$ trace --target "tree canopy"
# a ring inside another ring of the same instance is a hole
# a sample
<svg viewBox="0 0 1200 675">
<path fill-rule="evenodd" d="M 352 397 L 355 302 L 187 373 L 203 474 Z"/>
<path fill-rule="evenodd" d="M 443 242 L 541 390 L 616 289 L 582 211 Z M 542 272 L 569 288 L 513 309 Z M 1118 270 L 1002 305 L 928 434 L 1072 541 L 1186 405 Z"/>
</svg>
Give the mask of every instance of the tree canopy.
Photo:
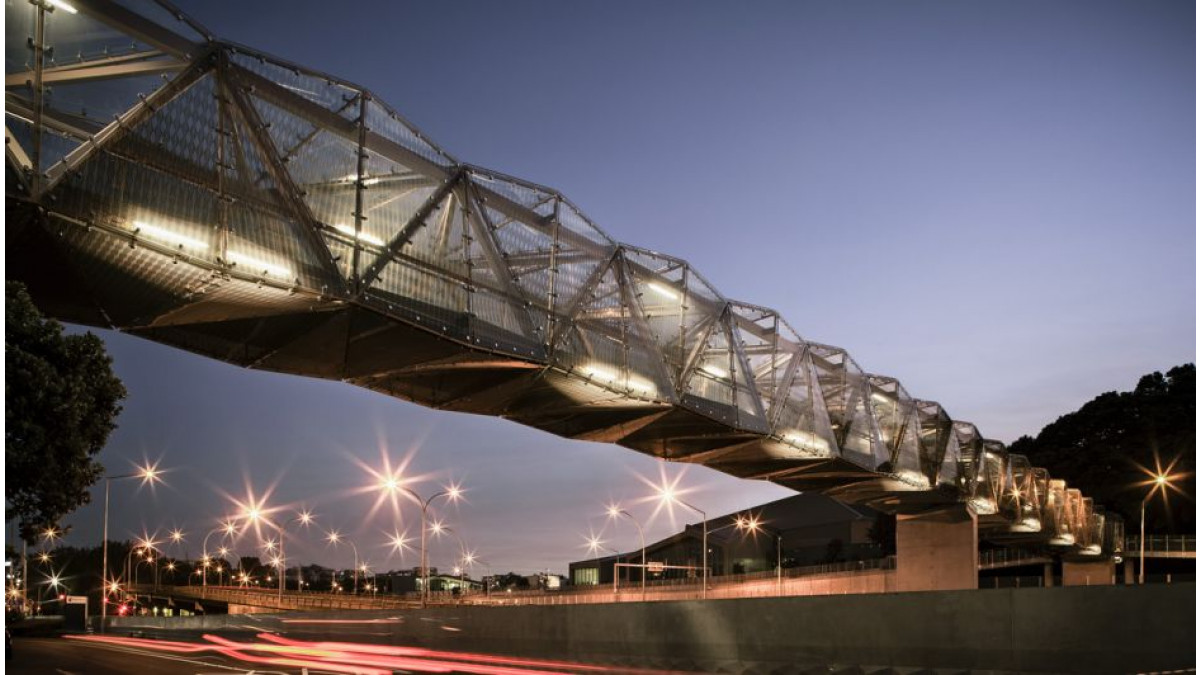
<svg viewBox="0 0 1200 675">
<path fill-rule="evenodd" d="M 61 518 L 90 500 L 88 488 L 100 478 L 104 469 L 95 459 L 113 430 L 127 391 L 114 374 L 102 341 L 95 334 L 65 335 L 59 322 L 43 317 L 20 282 L 6 281 L 5 362 L 6 522 L 17 519 L 21 537 L 32 544 L 38 532 L 57 525 Z"/>
<path fill-rule="evenodd" d="M 1150 478 L 1143 470 L 1154 471 L 1174 463 L 1172 471 L 1178 491 L 1168 490 L 1168 500 L 1156 495 L 1146 507 L 1147 533 L 1195 533 L 1196 382 L 1194 364 L 1187 364 L 1143 376 L 1133 391 L 1104 393 L 1043 428 L 1035 439 L 1025 435 L 1011 445 L 1009 451 L 1028 456 L 1033 465 L 1047 468 L 1053 478 L 1062 478 L 1110 511 L 1116 511 L 1124 518 L 1127 532 L 1138 525 L 1142 501 L 1150 488 L 1137 484 Z"/>
</svg>

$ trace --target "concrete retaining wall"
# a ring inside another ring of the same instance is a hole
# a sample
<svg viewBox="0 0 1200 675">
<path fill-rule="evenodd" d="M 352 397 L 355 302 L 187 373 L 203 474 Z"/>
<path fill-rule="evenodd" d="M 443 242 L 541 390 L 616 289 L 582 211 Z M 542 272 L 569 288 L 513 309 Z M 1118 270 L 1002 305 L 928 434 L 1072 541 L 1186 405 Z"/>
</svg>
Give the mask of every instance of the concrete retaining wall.
<svg viewBox="0 0 1200 675">
<path fill-rule="evenodd" d="M 441 608 L 411 611 L 298 614 L 280 616 L 217 616 L 165 619 L 125 618 L 112 621 L 115 629 L 214 631 L 280 630 L 297 639 L 366 641 L 574 660 L 629 666 L 732 671 L 825 665 L 857 665 L 1057 673 L 1123 673 L 1195 668 L 1195 584 L 1141 586 L 987 590 L 599 605 Z M 341 618 L 359 620 L 390 617 L 393 622 L 363 625 L 326 623 Z M 322 623 L 303 623 L 306 615 Z"/>
</svg>

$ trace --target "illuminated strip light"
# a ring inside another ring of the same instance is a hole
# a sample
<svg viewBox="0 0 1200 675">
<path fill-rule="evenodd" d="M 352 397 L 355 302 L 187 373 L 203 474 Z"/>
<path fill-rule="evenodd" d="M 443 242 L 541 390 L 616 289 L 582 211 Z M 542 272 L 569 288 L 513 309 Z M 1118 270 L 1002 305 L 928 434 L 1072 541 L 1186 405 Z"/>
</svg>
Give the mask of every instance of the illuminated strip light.
<svg viewBox="0 0 1200 675">
<path fill-rule="evenodd" d="M 828 453 L 830 449 L 828 441 L 812 432 L 794 431 L 789 431 L 781 434 L 784 441 L 800 448 L 813 451 L 820 453 Z"/>
<path fill-rule="evenodd" d="M 680 297 L 676 292 L 664 286 L 654 282 L 650 282 L 646 284 L 649 289 L 666 298 L 672 300 L 676 300 Z"/>
<path fill-rule="evenodd" d="M 709 364 L 701 365 L 701 370 L 717 378 L 727 378 L 730 374 L 722 368 Z"/>
<path fill-rule="evenodd" d="M 263 261 L 256 258 L 239 253 L 235 251 L 228 251 L 226 255 L 227 260 L 235 264 L 244 266 L 258 272 L 273 276 L 284 278 L 292 278 L 292 271 L 288 268 Z"/>
<path fill-rule="evenodd" d="M 48 0 L 49 4 L 53 6 L 61 9 L 71 14 L 77 14 L 78 10 L 74 7 L 63 0 Z"/>
<path fill-rule="evenodd" d="M 208 249 L 207 243 L 169 230 L 139 221 L 134 221 L 135 234 L 144 234 L 150 237 L 181 246 L 200 249 Z"/>
<path fill-rule="evenodd" d="M 583 373 L 590 378 L 605 381 L 610 384 L 621 384 L 621 378 L 613 371 L 601 366 L 587 365 L 582 368 Z M 655 398 L 658 394 L 658 388 L 651 382 L 633 377 L 625 378 L 624 383 L 627 389 L 645 394 Z"/>
<path fill-rule="evenodd" d="M 356 233 L 353 227 L 343 224 L 336 224 L 332 227 L 338 231 L 351 237 L 367 243 L 378 246 L 384 246 L 383 240 L 375 236 L 365 232 Z"/>
</svg>

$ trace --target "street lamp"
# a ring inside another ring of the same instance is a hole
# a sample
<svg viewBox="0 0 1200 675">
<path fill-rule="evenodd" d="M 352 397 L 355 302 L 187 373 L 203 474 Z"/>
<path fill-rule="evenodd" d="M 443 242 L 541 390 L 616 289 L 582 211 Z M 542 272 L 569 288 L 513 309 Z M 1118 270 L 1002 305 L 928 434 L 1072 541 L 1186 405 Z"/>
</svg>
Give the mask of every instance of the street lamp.
<svg viewBox="0 0 1200 675">
<path fill-rule="evenodd" d="M 424 500 L 413 490 L 403 485 L 402 480 L 396 476 L 388 476 L 381 481 L 379 487 L 391 493 L 402 492 L 414 500 L 421 508 L 420 570 L 422 577 L 421 604 L 423 608 L 427 606 L 428 588 L 428 574 L 427 553 L 426 549 L 428 510 L 433 501 L 443 496 L 452 502 L 457 501 L 462 494 L 462 490 L 460 486 L 452 484 Z"/>
<path fill-rule="evenodd" d="M 735 522 L 735 527 L 746 532 L 753 533 L 764 531 L 764 529 L 760 523 L 757 516 L 752 515 L 748 517 L 744 517 L 739 516 Z M 776 530 L 775 537 L 776 543 L 777 563 L 776 567 L 777 573 L 777 595 L 782 595 L 782 534 Z"/>
<path fill-rule="evenodd" d="M 599 585 L 599 580 L 600 570 L 599 559 L 601 550 L 605 551 L 614 555 L 613 571 L 614 583 L 614 593 L 617 593 L 617 581 L 618 577 L 616 565 L 619 560 L 620 552 L 612 548 L 605 545 L 603 541 L 597 536 L 593 534 L 588 536 L 586 545 L 590 552 L 594 555 L 597 562 L 597 575 L 596 584 Z"/>
<path fill-rule="evenodd" d="M 611 518 L 625 517 L 633 523 L 637 529 L 641 543 L 641 580 L 642 600 L 646 601 L 646 547 L 644 533 L 642 526 L 630 513 L 622 509 L 619 505 L 614 504 L 607 507 L 607 515 Z M 617 590 L 617 580 L 616 563 L 614 563 L 614 594 Z"/>
<path fill-rule="evenodd" d="M 701 515 L 702 519 L 703 532 L 702 536 L 703 560 L 703 576 L 702 599 L 706 599 L 706 594 L 708 583 L 709 570 L 708 559 L 708 528 L 707 517 L 704 511 L 690 504 L 679 499 L 672 488 L 668 486 L 659 489 L 660 499 L 665 503 L 676 503 Z"/>
<path fill-rule="evenodd" d="M 327 535 L 327 541 L 332 544 L 336 545 L 343 542 L 347 543 L 353 549 L 354 559 L 353 586 L 353 593 L 357 595 L 359 556 L 356 546 L 349 540 L 342 537 L 336 530 L 332 530 Z"/>
<path fill-rule="evenodd" d="M 455 572 L 456 575 L 461 573 L 462 568 L 474 561 L 474 554 L 468 550 L 465 542 L 457 532 L 451 528 L 442 525 L 440 521 L 436 521 L 431 525 L 430 530 L 435 536 L 439 536 L 444 533 L 450 534 L 458 541 L 460 549 L 460 559 L 462 563 L 458 568 L 460 572 Z M 465 581 L 460 578 L 460 585 L 465 586 Z"/>
<path fill-rule="evenodd" d="M 104 507 L 102 557 L 102 585 L 110 583 L 107 572 L 108 566 L 108 535 L 110 492 L 111 481 L 136 478 L 141 479 L 143 485 L 152 484 L 160 480 L 162 471 L 157 468 L 157 463 L 138 466 L 138 471 L 134 473 L 115 476 L 105 477 L 105 496 Z M 107 592 L 101 597 L 101 632 L 104 632 L 107 612 Z"/>
<path fill-rule="evenodd" d="M 1139 573 L 1138 584 L 1143 586 L 1145 577 L 1145 565 L 1144 561 L 1145 547 L 1145 515 L 1147 503 L 1157 492 L 1162 491 L 1165 499 L 1167 487 L 1171 487 L 1170 480 L 1174 477 L 1165 472 L 1159 472 L 1149 483 L 1152 487 L 1142 501 L 1141 506 L 1139 553 Z"/>
<path fill-rule="evenodd" d="M 206 588 L 207 582 L 207 568 L 210 560 L 207 549 L 207 544 L 210 536 L 219 532 L 223 533 L 222 542 L 227 537 L 231 537 L 235 535 L 237 530 L 235 525 L 231 520 L 227 519 L 218 527 L 207 533 L 203 541 L 202 550 L 202 568 L 204 571 L 202 574 L 202 587 Z"/>
</svg>

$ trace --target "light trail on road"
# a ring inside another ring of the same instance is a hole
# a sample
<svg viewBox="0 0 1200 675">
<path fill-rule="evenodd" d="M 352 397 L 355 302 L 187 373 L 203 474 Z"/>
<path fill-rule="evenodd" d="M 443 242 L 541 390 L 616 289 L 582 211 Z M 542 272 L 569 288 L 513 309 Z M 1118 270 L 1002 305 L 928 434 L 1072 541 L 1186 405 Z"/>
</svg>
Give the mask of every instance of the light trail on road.
<svg viewBox="0 0 1200 675">
<path fill-rule="evenodd" d="M 426 673 L 470 673 L 474 675 L 569 675 L 581 673 L 612 673 L 615 669 L 604 666 L 553 660 L 523 658 L 477 653 L 443 651 L 418 647 L 323 641 L 317 642 L 292 639 L 269 633 L 258 633 L 254 642 L 237 641 L 211 634 L 201 635 L 203 642 L 160 640 L 104 635 L 67 635 L 67 639 L 114 647 L 134 648 L 173 654 L 215 653 L 243 663 L 290 668 L 302 668 L 349 675 L 389 675 L 398 670 Z M 669 671 L 651 670 L 630 670 L 624 667 L 619 672 L 649 675 L 668 675 Z"/>
</svg>

